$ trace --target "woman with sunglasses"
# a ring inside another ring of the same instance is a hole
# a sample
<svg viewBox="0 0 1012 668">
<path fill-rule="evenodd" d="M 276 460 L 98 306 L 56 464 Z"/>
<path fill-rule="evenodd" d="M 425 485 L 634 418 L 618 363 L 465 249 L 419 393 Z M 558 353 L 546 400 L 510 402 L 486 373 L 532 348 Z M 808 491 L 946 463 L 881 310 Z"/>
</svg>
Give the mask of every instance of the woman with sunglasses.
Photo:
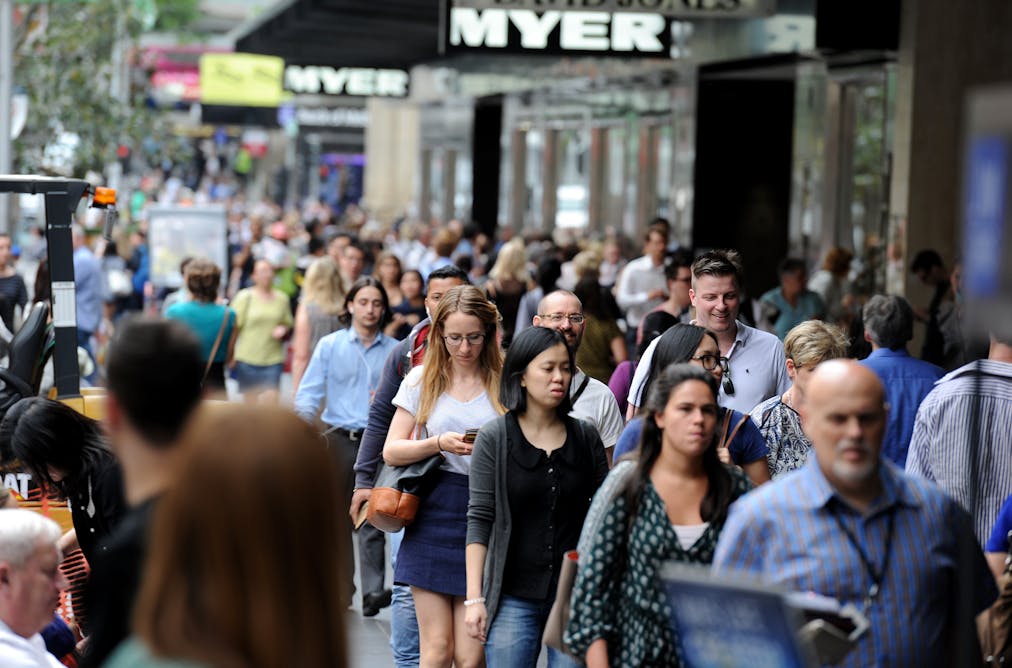
<svg viewBox="0 0 1012 668">
<path fill-rule="evenodd" d="M 545 626 L 557 592 L 560 563 L 567 550 L 575 549 L 592 496 L 607 474 L 608 465 L 600 435 L 589 423 L 570 417 L 569 388 L 575 364 L 562 332 L 541 327 L 525 329 L 512 341 L 504 366 L 500 400 L 510 412 L 483 427 L 477 437 L 471 468 L 468 519 L 466 624 L 468 633 L 484 642 L 487 668 L 518 668 L 537 665 Z M 576 666 L 573 660 L 549 648 L 547 658 L 548 667 Z"/>
<path fill-rule="evenodd" d="M 727 360 L 720 355 L 716 337 L 712 332 L 696 325 L 677 323 L 670 328 L 660 337 L 652 359 L 649 376 L 644 387 L 644 396 L 648 396 L 651 384 L 668 365 L 675 363 L 690 363 L 701 367 L 712 374 L 719 384 L 723 378 L 723 366 Z M 742 468 L 754 484 L 758 485 L 771 480 L 767 464 L 768 449 L 765 441 L 754 423 L 746 415 L 732 409 L 721 408 L 718 423 L 718 455 L 723 463 L 736 465 Z M 616 444 L 613 461 L 633 451 L 639 446 L 644 420 L 642 410 L 641 415 L 630 420 Z"/>
<path fill-rule="evenodd" d="M 716 453 L 718 434 L 717 378 L 695 364 L 673 364 L 655 377 L 648 392 L 642 441 L 636 459 L 619 462 L 595 495 L 579 543 L 579 566 L 572 593 L 571 615 L 563 638 L 568 649 L 585 658 L 588 668 L 637 666 L 682 667 L 677 639 L 670 628 L 670 613 L 658 571 L 665 562 L 710 564 L 730 505 L 753 486 L 741 471 L 721 464 Z"/>
<path fill-rule="evenodd" d="M 407 465 L 438 454 L 444 458 L 432 490 L 421 502 L 413 523 L 405 529 L 395 568 L 395 583 L 410 585 L 418 620 L 421 668 L 483 666 L 484 654 L 481 642 L 467 633 L 464 625 L 466 584 L 465 561 L 466 514 L 469 495 L 468 480 L 474 431 L 505 412 L 499 397 L 503 357 L 496 338 L 499 313 L 479 288 L 467 285 L 448 289 L 434 310 L 423 364 L 409 371 L 392 403 L 397 406 L 383 450 L 384 461 L 390 465 Z"/>
</svg>

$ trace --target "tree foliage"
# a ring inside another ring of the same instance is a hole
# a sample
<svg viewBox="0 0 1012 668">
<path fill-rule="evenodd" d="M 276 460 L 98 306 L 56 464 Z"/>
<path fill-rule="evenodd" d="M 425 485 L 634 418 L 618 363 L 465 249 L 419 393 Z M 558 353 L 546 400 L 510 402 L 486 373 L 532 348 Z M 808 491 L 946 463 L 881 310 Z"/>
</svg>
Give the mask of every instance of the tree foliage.
<svg viewBox="0 0 1012 668">
<path fill-rule="evenodd" d="M 153 6 L 132 0 L 65 1 L 53 0 L 45 3 L 20 5 L 20 20 L 15 21 L 15 46 L 14 83 L 28 95 L 28 120 L 20 136 L 14 143 L 14 170 L 25 173 L 51 173 L 58 166 L 51 156 L 68 132 L 77 137 L 76 149 L 71 154 L 68 172 L 81 176 L 89 170 L 101 172 L 107 164 L 115 160 L 117 146 L 121 143 L 138 150 L 142 145 L 163 147 L 164 151 L 180 144 L 171 138 L 171 127 L 144 104 L 145 82 L 131 79 L 133 69 L 125 65 L 120 72 L 130 80 L 125 104 L 116 99 L 112 92 L 114 77 L 114 49 L 120 48 L 126 62 L 130 63 L 145 21 L 150 19 Z M 196 17 L 197 0 L 164 0 L 157 5 L 158 21 L 157 25 L 179 29 Z"/>
</svg>

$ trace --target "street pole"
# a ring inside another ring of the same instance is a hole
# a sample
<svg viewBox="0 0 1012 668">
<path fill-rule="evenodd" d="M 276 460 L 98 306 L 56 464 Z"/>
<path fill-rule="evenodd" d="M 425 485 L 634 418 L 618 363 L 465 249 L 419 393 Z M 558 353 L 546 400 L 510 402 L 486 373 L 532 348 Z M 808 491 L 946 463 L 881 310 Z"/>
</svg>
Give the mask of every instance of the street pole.
<svg viewBox="0 0 1012 668">
<path fill-rule="evenodd" d="M 0 174 L 10 174 L 12 169 L 11 146 L 11 122 L 12 112 L 14 47 L 13 40 L 13 0 L 0 0 Z M 10 221 L 9 195 L 3 192 L 0 196 L 0 231 L 11 232 Z"/>
</svg>

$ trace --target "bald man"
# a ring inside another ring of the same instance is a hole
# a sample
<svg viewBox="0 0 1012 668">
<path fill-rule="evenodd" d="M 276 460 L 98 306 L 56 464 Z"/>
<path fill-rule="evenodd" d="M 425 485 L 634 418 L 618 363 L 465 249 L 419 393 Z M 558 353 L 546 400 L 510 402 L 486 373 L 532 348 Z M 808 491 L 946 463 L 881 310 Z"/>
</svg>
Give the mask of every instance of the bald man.
<svg viewBox="0 0 1012 668">
<path fill-rule="evenodd" d="M 887 415 L 884 389 L 875 372 L 851 360 L 834 360 L 820 363 L 809 380 L 807 401 L 801 409 L 802 427 L 813 445 L 807 465 L 748 494 L 732 506 L 715 553 L 713 569 L 747 571 L 792 591 L 812 592 L 856 605 L 872 623 L 839 666 L 938 666 L 961 665 L 950 652 L 951 630 L 973 623 L 973 616 L 991 603 L 998 592 L 974 537 L 969 515 L 932 483 L 907 475 L 880 456 Z"/>
</svg>

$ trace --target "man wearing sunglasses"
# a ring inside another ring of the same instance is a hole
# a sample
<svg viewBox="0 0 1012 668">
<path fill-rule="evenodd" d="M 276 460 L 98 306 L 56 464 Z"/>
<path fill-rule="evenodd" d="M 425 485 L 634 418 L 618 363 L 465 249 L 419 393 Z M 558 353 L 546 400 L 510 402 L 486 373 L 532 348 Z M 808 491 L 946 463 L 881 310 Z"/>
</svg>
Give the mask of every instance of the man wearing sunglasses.
<svg viewBox="0 0 1012 668">
<path fill-rule="evenodd" d="M 732 250 L 715 250 L 703 254 L 694 261 L 692 267 L 692 286 L 689 292 L 696 315 L 693 323 L 708 329 L 716 334 L 721 354 L 727 358 L 719 396 L 720 406 L 747 413 L 764 400 L 784 393 L 792 386 L 784 364 L 785 358 L 783 344 L 776 336 L 749 326 L 738 320 L 743 272 L 740 254 Z M 638 409 L 654 350 L 657 344 L 656 339 L 642 355 L 630 388 L 629 403 Z"/>
<path fill-rule="evenodd" d="M 588 376 L 577 367 L 573 374 L 570 387 L 570 397 L 573 407 L 570 415 L 585 420 L 597 428 L 610 462 L 611 454 L 625 424 L 614 395 L 606 384 Z M 565 336 L 568 345 L 575 356 L 583 337 L 586 322 L 581 301 L 570 291 L 558 290 L 547 294 L 538 305 L 538 312 L 533 318 L 533 325 L 558 330 Z"/>
</svg>

